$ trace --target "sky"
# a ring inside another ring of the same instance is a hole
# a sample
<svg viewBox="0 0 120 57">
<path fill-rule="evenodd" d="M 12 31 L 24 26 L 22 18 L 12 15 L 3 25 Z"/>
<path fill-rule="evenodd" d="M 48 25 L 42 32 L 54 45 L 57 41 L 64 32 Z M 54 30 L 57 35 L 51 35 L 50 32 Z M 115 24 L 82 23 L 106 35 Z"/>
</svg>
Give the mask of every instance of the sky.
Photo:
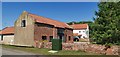
<svg viewBox="0 0 120 57">
<path fill-rule="evenodd" d="M 0 29 L 2 29 L 2 3 L 0 1 L 0 17 L 1 15 L 0 20 Z"/>
<path fill-rule="evenodd" d="M 18 18 L 23 11 L 26 11 L 30 13 L 45 17 L 50 18 L 54 20 L 58 20 L 59 21 L 64 22 L 68 23 L 66 22 L 77 21 L 93 21 L 93 17 L 95 17 L 95 13 L 94 15 L 95 11 L 99 10 L 98 9 L 98 5 L 97 7 L 98 2 L 3 2 L 2 5 L 2 28 L 8 27 L 10 26 L 14 26 L 14 23 Z M 1 21 L 1 17 L 0 19 Z"/>
</svg>

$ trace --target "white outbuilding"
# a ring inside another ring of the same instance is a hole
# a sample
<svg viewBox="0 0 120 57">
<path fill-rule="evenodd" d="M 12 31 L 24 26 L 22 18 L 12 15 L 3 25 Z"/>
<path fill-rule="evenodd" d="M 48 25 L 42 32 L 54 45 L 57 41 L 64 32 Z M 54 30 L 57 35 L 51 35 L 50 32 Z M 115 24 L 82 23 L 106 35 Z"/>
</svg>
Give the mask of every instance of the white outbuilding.
<svg viewBox="0 0 120 57">
<path fill-rule="evenodd" d="M 4 29 L 0 31 L 0 44 L 4 44 L 11 45 L 14 43 L 14 27 L 8 27 L 4 28 Z"/>
<path fill-rule="evenodd" d="M 79 38 L 89 38 L 89 28 L 88 24 L 75 24 L 71 25 L 73 28 L 73 32 L 74 36 L 79 36 Z"/>
</svg>

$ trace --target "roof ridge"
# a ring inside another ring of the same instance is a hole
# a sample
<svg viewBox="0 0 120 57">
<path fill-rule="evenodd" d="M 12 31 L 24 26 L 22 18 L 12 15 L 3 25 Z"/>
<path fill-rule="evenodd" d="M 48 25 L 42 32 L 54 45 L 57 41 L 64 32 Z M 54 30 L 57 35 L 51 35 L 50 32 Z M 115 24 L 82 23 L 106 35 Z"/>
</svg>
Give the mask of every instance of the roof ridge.
<svg viewBox="0 0 120 57">
<path fill-rule="evenodd" d="M 8 26 L 2 29 L 3 30 L 7 28 L 13 28 L 15 26 Z"/>
<path fill-rule="evenodd" d="M 66 23 L 65 24 L 71 28 L 74 28 Z"/>
<path fill-rule="evenodd" d="M 74 25 L 89 25 L 87 24 L 71 24 Z"/>
<path fill-rule="evenodd" d="M 36 14 L 35 14 L 25 11 L 22 12 L 28 12 L 26 13 L 30 14 L 40 17 L 48 19 L 59 22 L 62 22 L 60 21 L 59 21 L 52 19 L 48 17 L 40 16 Z M 62 23 L 64 23 L 63 21 Z"/>
<path fill-rule="evenodd" d="M 64 22 L 58 21 L 57 20 L 46 17 L 37 15 L 38 14 L 28 13 L 29 16 L 34 17 L 32 18 L 36 20 L 36 22 L 46 23 L 52 25 L 56 26 L 54 27 L 67 28 L 71 28 L 68 24 Z"/>
<path fill-rule="evenodd" d="M 59 22 L 64 23 L 64 22 L 59 21 L 52 19 L 48 17 L 40 16 L 36 14 L 30 13 L 28 13 L 39 17 L 40 17 L 48 19 Z"/>
</svg>

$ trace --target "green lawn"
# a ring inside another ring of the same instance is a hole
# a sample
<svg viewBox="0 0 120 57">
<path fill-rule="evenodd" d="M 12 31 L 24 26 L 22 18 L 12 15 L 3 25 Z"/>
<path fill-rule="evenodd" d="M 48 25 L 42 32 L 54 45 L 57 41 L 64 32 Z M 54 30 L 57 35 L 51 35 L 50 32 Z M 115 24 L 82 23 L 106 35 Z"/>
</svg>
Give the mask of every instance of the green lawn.
<svg viewBox="0 0 120 57">
<path fill-rule="evenodd" d="M 24 47 L 20 47 L 7 45 L 2 45 L 3 48 L 8 48 L 20 50 L 28 52 L 36 53 L 36 54 L 49 55 L 97 55 L 99 54 L 92 53 L 88 53 L 81 51 L 70 51 L 62 50 L 56 53 L 51 53 L 47 52 L 51 50 L 50 49 L 40 48 L 42 49 L 36 48 Z"/>
</svg>

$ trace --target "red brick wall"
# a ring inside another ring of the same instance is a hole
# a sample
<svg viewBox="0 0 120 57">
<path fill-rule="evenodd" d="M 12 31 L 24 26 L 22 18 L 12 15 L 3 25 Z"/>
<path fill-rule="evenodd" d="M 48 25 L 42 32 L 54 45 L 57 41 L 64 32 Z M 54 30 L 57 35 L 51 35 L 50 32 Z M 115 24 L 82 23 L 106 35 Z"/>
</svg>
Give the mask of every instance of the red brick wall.
<svg viewBox="0 0 120 57">
<path fill-rule="evenodd" d="M 36 24 L 35 23 L 34 30 L 34 38 L 37 42 L 38 41 L 42 40 L 42 36 L 47 36 L 47 40 L 49 40 L 49 36 L 54 36 L 52 37 L 57 38 L 58 37 L 57 32 L 57 28 L 52 27 L 54 28 L 52 28 L 48 26 L 39 26 Z M 64 35 L 66 39 L 66 42 L 73 42 L 73 30 L 69 29 L 65 29 L 65 31 Z M 71 39 L 69 41 L 69 37 L 70 35 Z M 38 24 L 41 25 L 43 24 Z"/>
<path fill-rule="evenodd" d="M 53 37 L 56 38 L 57 38 L 57 28 L 53 28 Z"/>
<path fill-rule="evenodd" d="M 57 32 L 57 28 L 49 26 L 50 25 L 45 25 L 45 26 L 42 24 L 37 25 L 39 24 L 35 24 L 34 27 L 34 34 L 35 46 L 36 46 L 40 45 L 37 43 L 42 42 L 42 36 L 46 36 L 47 38 L 48 43 L 50 39 L 50 38 L 48 37 L 53 36 L 53 38 L 58 38 Z M 67 29 L 65 29 L 65 31 L 64 35 L 66 39 L 66 42 L 69 43 L 73 42 L 73 30 Z M 69 37 L 70 35 L 71 39 L 69 41 Z"/>
<path fill-rule="evenodd" d="M 72 43 L 73 41 L 73 30 L 71 29 L 65 29 L 65 34 L 66 42 L 68 43 Z M 71 39 L 69 41 L 69 37 L 70 35 Z"/>
<path fill-rule="evenodd" d="M 47 40 L 49 41 L 49 37 L 52 36 L 53 36 L 53 28 L 45 26 L 37 26 L 35 23 L 34 30 L 34 40 L 37 41 L 41 41 L 42 40 L 42 36 L 47 36 Z"/>
</svg>

